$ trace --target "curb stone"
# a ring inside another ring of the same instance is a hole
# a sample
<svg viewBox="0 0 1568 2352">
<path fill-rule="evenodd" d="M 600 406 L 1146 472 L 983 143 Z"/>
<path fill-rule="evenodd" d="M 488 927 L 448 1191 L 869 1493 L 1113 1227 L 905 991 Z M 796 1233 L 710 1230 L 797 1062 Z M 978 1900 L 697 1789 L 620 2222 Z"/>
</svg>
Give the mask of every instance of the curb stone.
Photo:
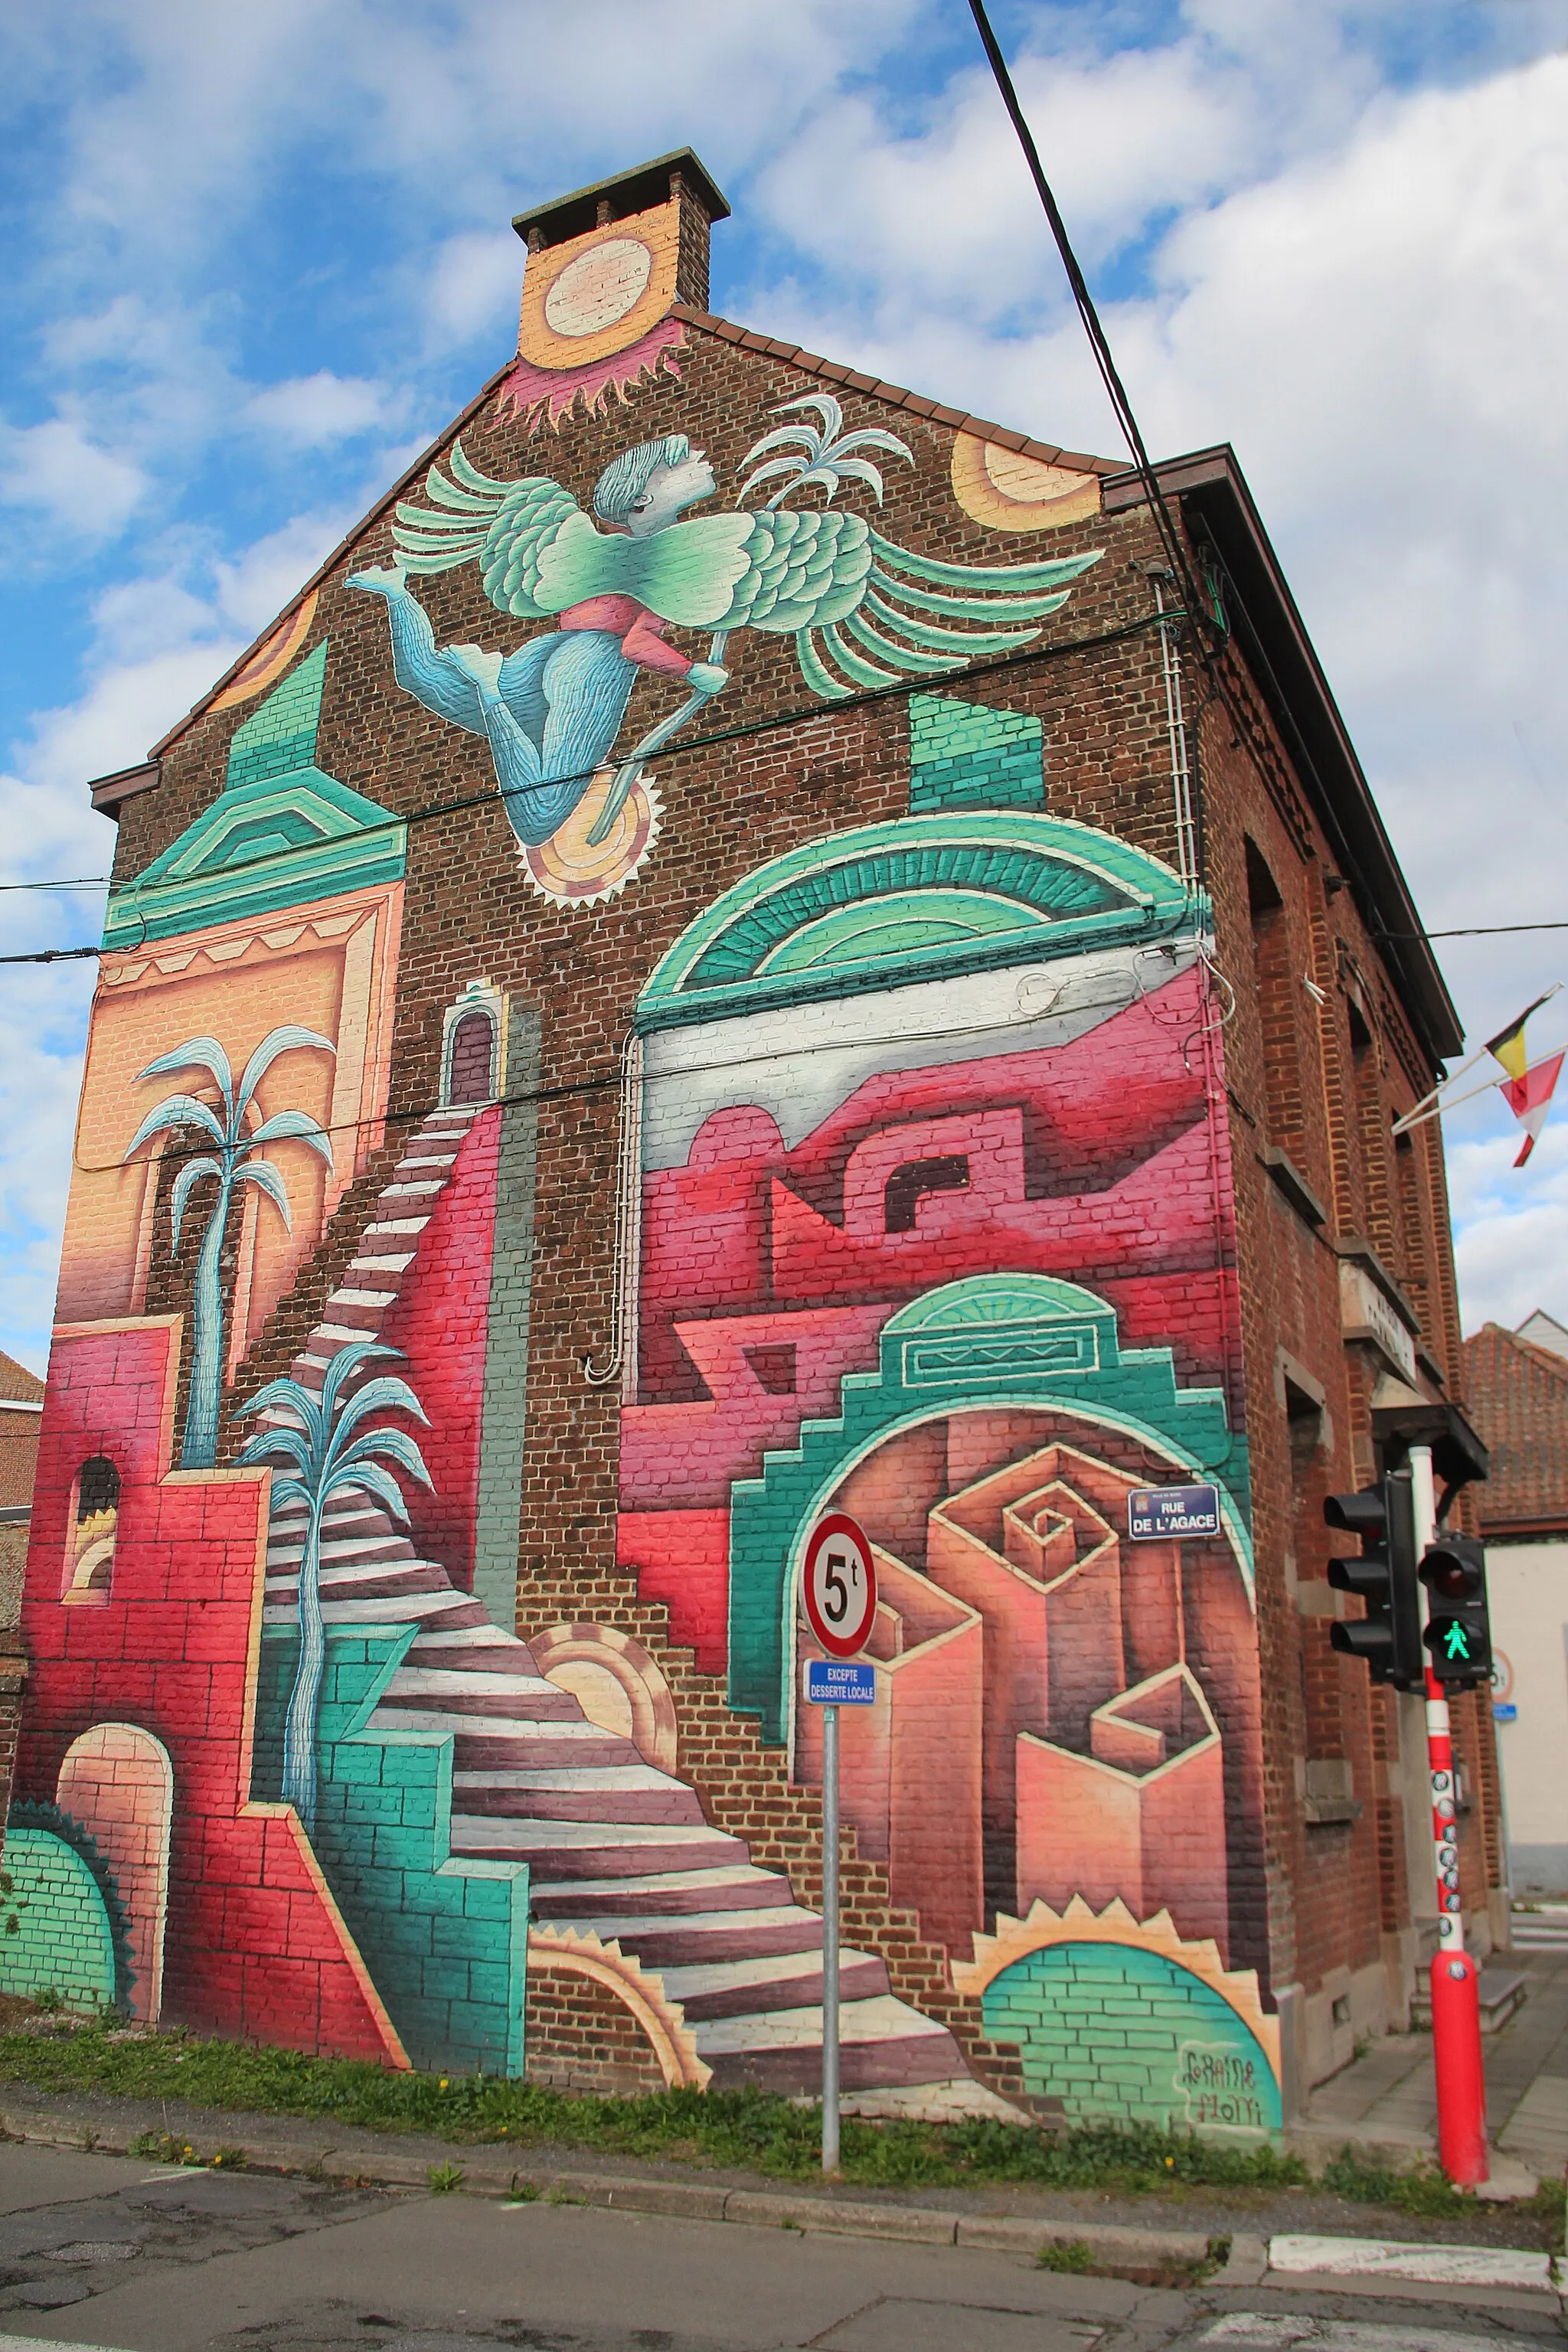
<svg viewBox="0 0 1568 2352">
<path fill-rule="evenodd" d="M 514 2161 L 467 2160 L 459 2149 L 451 2158 L 467 2194 L 507 2202 L 518 2184 L 526 2191 L 517 2203 L 574 2204 L 685 2219 L 964 2248 L 1033 2259 L 1047 2245 L 1084 2244 L 1103 2272 L 1150 2271 L 1208 2259 L 1208 2234 L 1021 2216 L 969 2216 L 921 2206 L 855 2200 L 824 2191 L 762 2192 L 708 2184 L 585 2172 L 531 2171 L 521 2147 Z M 1437 2304 L 1473 2304 L 1559 2313 L 1563 2300 L 1554 2287 L 1532 2288 L 1272 2269 L 1265 2239 L 1237 2233 L 1223 2266 L 1205 2284 L 1206 2289 L 1247 2287 L 1380 2296 Z M 330 2143 L 270 2141 L 251 2146 L 237 2143 L 247 2169 L 349 2184 L 428 2189 L 431 2161 L 386 2150 L 338 2150 Z M 141 2133 L 85 2127 L 73 2118 L 31 2111 L 24 2116 L 0 2112 L 0 2137 L 83 2152 L 125 2157 Z"/>
</svg>

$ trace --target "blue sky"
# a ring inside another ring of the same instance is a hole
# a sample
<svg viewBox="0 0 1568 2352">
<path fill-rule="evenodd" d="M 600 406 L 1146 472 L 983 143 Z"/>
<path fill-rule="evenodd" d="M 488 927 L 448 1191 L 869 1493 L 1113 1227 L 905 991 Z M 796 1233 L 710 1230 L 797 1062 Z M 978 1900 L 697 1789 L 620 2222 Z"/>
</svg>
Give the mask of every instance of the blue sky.
<svg viewBox="0 0 1568 2352">
<path fill-rule="evenodd" d="M 963 0 L 279 0 L 247 12 L 176 0 L 48 0 L 0 24 L 0 215 L 8 258 L 0 311 L 9 365 L 0 389 L 0 881 L 105 873 L 110 829 L 86 808 L 86 779 L 137 759 L 267 622 L 347 525 L 510 351 L 522 258 L 512 212 L 677 145 L 694 144 L 736 208 L 714 239 L 715 307 L 1050 439 L 1120 455 L 1037 208 L 981 66 Z M 996 23 L 1155 452 L 1232 439 L 1261 503 L 1431 926 L 1568 916 L 1563 518 L 1568 485 L 1568 0 L 1192 0 L 1185 6 L 998 4 Z M 45 1355 L 91 966 L 0 969 L 0 1346 L 40 1368 Z M 1449 1123 L 1467 1329 L 1543 1304 L 1568 1320 L 1568 1108 L 1520 1176 L 1508 1116 L 1492 1097 Z M 1449 943 L 1443 958 L 1465 1024 L 1479 1037 L 1568 969 L 1568 934 Z M 101 894 L 6 893 L 0 932 L 11 949 L 95 939 Z"/>
</svg>

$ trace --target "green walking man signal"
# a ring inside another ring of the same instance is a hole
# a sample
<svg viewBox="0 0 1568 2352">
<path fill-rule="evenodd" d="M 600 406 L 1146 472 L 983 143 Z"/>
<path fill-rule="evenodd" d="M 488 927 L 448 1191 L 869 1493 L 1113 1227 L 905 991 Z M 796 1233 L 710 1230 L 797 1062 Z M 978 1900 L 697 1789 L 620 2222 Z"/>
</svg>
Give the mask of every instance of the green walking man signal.
<svg viewBox="0 0 1568 2352">
<path fill-rule="evenodd" d="M 1418 1572 L 1430 1595 L 1429 1618 L 1424 1639 L 1432 1659 L 1432 1670 L 1439 1681 L 1451 1687 L 1474 1688 L 1489 1681 L 1493 1664 L 1484 1549 L 1478 1539 L 1463 1535 L 1440 1533 L 1423 1557 Z"/>
</svg>

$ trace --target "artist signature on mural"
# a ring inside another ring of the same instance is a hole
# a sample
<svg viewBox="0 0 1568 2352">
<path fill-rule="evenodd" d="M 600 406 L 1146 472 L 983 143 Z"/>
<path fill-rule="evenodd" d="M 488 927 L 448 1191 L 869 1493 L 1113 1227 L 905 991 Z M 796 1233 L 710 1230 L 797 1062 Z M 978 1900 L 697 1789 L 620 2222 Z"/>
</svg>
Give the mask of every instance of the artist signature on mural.
<svg viewBox="0 0 1568 2352">
<path fill-rule="evenodd" d="M 1179 2051 L 1175 2081 L 1177 2088 L 1185 2097 L 1187 2122 L 1195 2126 L 1227 2126 L 1267 2130 L 1269 2121 L 1260 2068 L 1253 2057 L 1219 2045 L 1187 2042 Z"/>
</svg>

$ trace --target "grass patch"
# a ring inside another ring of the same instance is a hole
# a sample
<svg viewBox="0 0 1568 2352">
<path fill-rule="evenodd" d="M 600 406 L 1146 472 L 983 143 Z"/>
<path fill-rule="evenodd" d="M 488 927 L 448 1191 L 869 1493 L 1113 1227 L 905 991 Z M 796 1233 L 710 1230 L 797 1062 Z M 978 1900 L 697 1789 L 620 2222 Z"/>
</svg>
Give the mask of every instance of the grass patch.
<svg viewBox="0 0 1568 2352">
<path fill-rule="evenodd" d="M 1384 2206 L 1416 2218 L 1452 2219 L 1457 2210 L 1475 2210 L 1476 2201 L 1471 2192 L 1457 2190 L 1440 2170 L 1429 2164 L 1401 2172 L 1367 2158 L 1348 2145 L 1322 2173 L 1321 2187 L 1353 2202 Z M 1508 2208 L 1511 2216 L 1527 2216 L 1542 2223 L 1552 2234 L 1553 2251 L 1563 2251 L 1565 2194 L 1562 2181 L 1542 2180 L 1531 2200 L 1518 2201 Z"/>
<path fill-rule="evenodd" d="M 461 2189 L 466 2178 L 465 2168 L 447 2162 L 427 2167 L 427 2181 L 432 2193 L 437 2195 L 455 2193 Z"/>
<path fill-rule="evenodd" d="M 209 2108 L 318 2117 L 381 2131 L 429 2134 L 455 2143 L 515 2148 L 545 2144 L 810 2181 L 820 2176 L 820 2115 L 771 2093 L 674 2090 L 634 2099 L 575 2096 L 506 2078 L 395 2073 L 370 2064 L 165 2032 L 117 2036 L 100 2022 L 62 2023 L 47 2033 L 0 2033 L 0 2081 L 25 2082 L 44 2092 L 181 2100 Z M 1302 2162 L 1267 2147 L 1237 2148 L 1135 2125 L 1081 2126 L 1060 2135 L 982 2117 L 935 2125 L 843 2118 L 840 2168 L 846 2182 L 895 2188 L 1005 2184 L 1143 2193 L 1194 2188 L 1271 2191 L 1307 2184 Z M 163 2135 L 149 2135 L 146 2153 L 163 2153 Z"/>
<path fill-rule="evenodd" d="M 1037 2267 L 1048 2272 L 1068 2274 L 1089 2274 L 1094 2269 L 1092 2251 L 1087 2242 L 1079 2240 L 1066 2242 L 1051 2242 L 1042 2246 L 1037 2256 Z"/>
</svg>

